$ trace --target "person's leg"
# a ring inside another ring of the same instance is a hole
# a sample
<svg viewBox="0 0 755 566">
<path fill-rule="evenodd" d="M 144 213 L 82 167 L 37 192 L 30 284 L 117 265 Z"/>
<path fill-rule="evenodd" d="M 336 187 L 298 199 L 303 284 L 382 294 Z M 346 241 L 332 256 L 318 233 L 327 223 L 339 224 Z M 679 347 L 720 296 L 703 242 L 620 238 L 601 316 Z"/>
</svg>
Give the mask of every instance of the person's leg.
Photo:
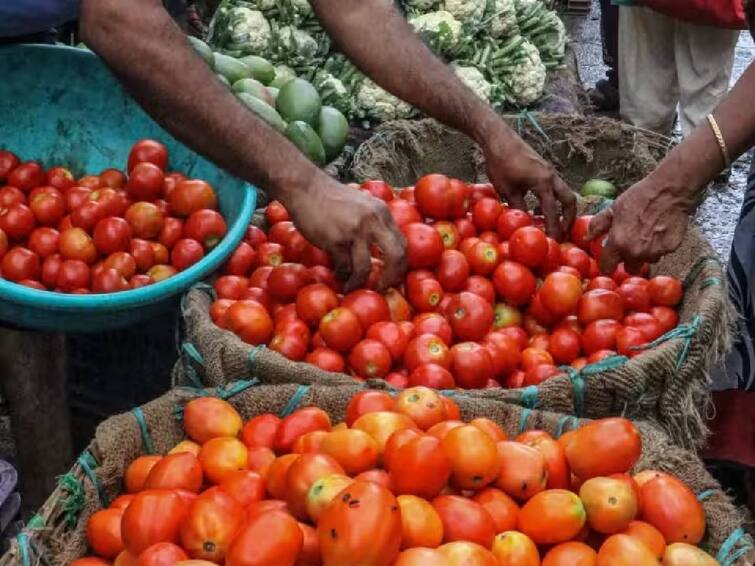
<svg viewBox="0 0 755 566">
<path fill-rule="evenodd" d="M 621 7 L 619 18 L 619 88 L 621 117 L 630 124 L 665 134 L 670 133 L 674 121 L 678 96 L 676 72 L 674 61 L 674 21 L 647 8 L 635 7 Z"/>
<path fill-rule="evenodd" d="M 735 48 L 740 32 L 736 30 L 721 29 L 678 22 L 675 37 L 675 59 L 680 91 L 680 119 L 683 135 L 686 136 L 712 112 L 728 91 L 733 65 Z"/>
</svg>

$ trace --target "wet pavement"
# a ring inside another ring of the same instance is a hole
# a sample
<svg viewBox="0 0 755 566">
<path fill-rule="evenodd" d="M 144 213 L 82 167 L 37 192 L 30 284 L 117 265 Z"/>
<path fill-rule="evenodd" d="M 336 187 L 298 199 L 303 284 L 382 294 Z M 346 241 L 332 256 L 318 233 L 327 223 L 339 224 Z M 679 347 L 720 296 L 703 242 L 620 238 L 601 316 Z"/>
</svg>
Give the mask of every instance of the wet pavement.
<svg viewBox="0 0 755 566">
<path fill-rule="evenodd" d="M 744 156 L 733 165 L 731 175 L 727 183 L 714 183 L 708 190 L 706 196 L 697 213 L 695 222 L 705 234 L 721 259 L 728 260 L 730 246 L 743 197 L 750 160 L 748 156 Z M 602 59 L 599 18 L 599 3 L 595 0 L 590 15 L 573 16 L 568 15 L 564 18 L 572 38 L 579 63 L 580 76 L 586 86 L 592 86 L 597 80 L 604 78 L 605 68 Z M 743 32 L 737 45 L 732 83 L 736 81 L 748 65 L 755 57 L 755 45 L 747 32 Z"/>
</svg>

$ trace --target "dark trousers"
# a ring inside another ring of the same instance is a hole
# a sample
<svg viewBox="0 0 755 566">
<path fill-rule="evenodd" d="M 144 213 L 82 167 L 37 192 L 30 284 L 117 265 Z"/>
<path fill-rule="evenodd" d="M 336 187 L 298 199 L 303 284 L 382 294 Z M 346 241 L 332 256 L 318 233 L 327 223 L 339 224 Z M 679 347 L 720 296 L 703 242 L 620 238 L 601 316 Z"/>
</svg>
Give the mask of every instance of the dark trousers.
<svg viewBox="0 0 755 566">
<path fill-rule="evenodd" d="M 600 22 L 601 26 L 601 33 L 603 52 L 603 59 L 608 68 L 606 75 L 609 83 L 618 90 L 618 41 L 619 7 L 611 4 L 611 0 L 600 0 L 601 14 Z"/>
</svg>

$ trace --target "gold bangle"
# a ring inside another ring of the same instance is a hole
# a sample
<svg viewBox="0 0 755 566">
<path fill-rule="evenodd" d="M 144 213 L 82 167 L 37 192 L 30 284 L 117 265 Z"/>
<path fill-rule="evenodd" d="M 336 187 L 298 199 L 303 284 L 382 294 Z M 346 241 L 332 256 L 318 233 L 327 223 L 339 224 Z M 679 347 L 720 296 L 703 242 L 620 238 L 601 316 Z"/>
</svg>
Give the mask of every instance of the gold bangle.
<svg viewBox="0 0 755 566">
<path fill-rule="evenodd" d="M 723 159 L 726 168 L 731 167 L 731 161 L 727 147 L 720 129 L 713 115 L 707 115 L 707 119 L 713 132 L 715 138 L 718 143 Z"/>
</svg>

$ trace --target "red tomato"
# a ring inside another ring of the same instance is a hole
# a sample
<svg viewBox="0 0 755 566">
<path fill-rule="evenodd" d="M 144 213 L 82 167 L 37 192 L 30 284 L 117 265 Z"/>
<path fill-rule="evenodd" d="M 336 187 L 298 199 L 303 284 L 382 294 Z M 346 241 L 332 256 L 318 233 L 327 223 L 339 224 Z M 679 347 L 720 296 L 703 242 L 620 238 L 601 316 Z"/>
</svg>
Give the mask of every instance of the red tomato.
<svg viewBox="0 0 755 566">
<path fill-rule="evenodd" d="M 449 178 L 443 175 L 437 174 L 431 174 L 425 176 L 418 180 L 415 186 L 414 195 L 418 209 L 426 217 L 437 219 L 446 219 L 452 217 L 452 192 Z"/>
<path fill-rule="evenodd" d="M 651 313 L 653 317 L 657 319 L 663 332 L 667 332 L 675 327 L 678 322 L 678 315 L 675 310 L 669 307 L 659 306 L 651 307 Z"/>
<path fill-rule="evenodd" d="M 468 252 L 478 243 L 482 240 L 476 237 L 470 237 L 462 240 L 459 245 L 459 251 L 463 253 L 466 257 Z"/>
<path fill-rule="evenodd" d="M 500 332 L 492 332 L 485 337 L 483 344 L 488 350 L 490 354 L 496 376 L 501 377 L 517 368 L 521 360 L 521 353 L 515 339 Z"/>
<path fill-rule="evenodd" d="M 356 420 L 364 414 L 372 412 L 387 411 L 393 411 L 395 408 L 395 400 L 385 392 L 368 390 L 357 393 L 352 397 L 347 406 L 345 421 L 350 428 Z"/>
<path fill-rule="evenodd" d="M 494 245 L 479 240 L 476 244 L 469 249 L 465 255 L 472 272 L 478 275 L 489 275 L 497 266 L 499 261 L 497 249 Z"/>
<path fill-rule="evenodd" d="M 128 290 L 130 287 L 128 282 L 120 272 L 111 268 L 106 268 L 93 275 L 91 285 L 93 293 L 110 293 Z"/>
<path fill-rule="evenodd" d="M 470 186 L 470 200 L 474 203 L 478 201 L 483 198 L 493 198 L 497 196 L 496 190 L 491 183 L 475 183 Z"/>
<path fill-rule="evenodd" d="M 444 495 L 436 498 L 432 501 L 432 505 L 438 513 L 443 524 L 443 542 L 463 541 L 476 543 L 486 548 L 490 548 L 495 536 L 495 527 L 492 517 L 480 504 L 473 500 L 458 496 Z"/>
<path fill-rule="evenodd" d="M 101 219 L 96 225 L 94 231 L 94 243 L 100 253 L 107 255 L 117 252 L 129 250 L 131 238 L 131 229 L 128 223 L 123 218 L 113 217 Z"/>
<path fill-rule="evenodd" d="M 620 284 L 632 275 L 626 271 L 625 267 L 623 262 L 620 262 L 611 276 L 618 284 Z M 643 263 L 639 271 L 638 275 L 645 277 L 649 270 L 648 264 Z"/>
<path fill-rule="evenodd" d="M 680 280 L 673 277 L 660 275 L 653 278 L 649 281 L 648 292 L 653 305 L 671 307 L 675 306 L 681 302 L 683 294 L 683 288 Z"/>
<path fill-rule="evenodd" d="M 267 241 L 267 237 L 264 231 L 258 227 L 250 224 L 244 236 L 244 241 L 256 249 L 259 245 L 264 243 Z"/>
<path fill-rule="evenodd" d="M 250 287 L 258 287 L 267 291 L 268 289 L 268 285 L 269 277 L 274 267 L 270 265 L 265 265 L 254 270 L 249 278 L 248 283 Z"/>
<path fill-rule="evenodd" d="M 590 280 L 589 284 L 585 290 L 589 291 L 597 289 L 605 289 L 611 291 L 616 291 L 618 288 L 618 284 L 614 280 L 609 277 L 603 276 L 599 276 Z"/>
<path fill-rule="evenodd" d="M 123 509 L 102 509 L 92 514 L 87 522 L 86 529 L 86 535 L 88 544 L 91 550 L 101 557 L 112 559 L 116 557 L 119 553 L 123 551 L 123 542 L 121 536 L 121 522 L 123 513 Z"/>
<path fill-rule="evenodd" d="M 63 257 L 67 259 L 77 259 L 85 262 L 91 264 L 96 260 L 97 254 L 96 248 L 91 238 L 85 231 L 80 228 L 72 228 L 61 232 L 59 242 L 59 248 Z"/>
<path fill-rule="evenodd" d="M 11 240 L 20 240 L 27 237 L 31 233 L 35 226 L 35 216 L 31 209 L 23 204 L 15 204 L 8 208 L 4 208 L 0 209 L 0 227 Z"/>
<path fill-rule="evenodd" d="M 474 204 L 472 208 L 472 222 L 479 231 L 487 231 L 496 229 L 498 219 L 504 209 L 501 203 L 495 198 L 486 197 L 478 200 Z"/>
<path fill-rule="evenodd" d="M 600 288 L 586 292 L 579 301 L 578 310 L 578 318 L 580 323 L 587 324 L 596 320 L 604 319 L 621 320 L 624 315 L 624 306 L 621 297 L 617 292 Z"/>
<path fill-rule="evenodd" d="M 528 213 L 517 209 L 507 209 L 501 213 L 498 219 L 496 227 L 498 233 L 502 240 L 509 240 L 515 231 L 519 228 L 533 225 L 533 219 Z"/>
<path fill-rule="evenodd" d="M 126 186 L 127 179 L 125 174 L 117 169 L 109 168 L 100 173 L 99 178 L 102 186 L 109 187 L 115 189 L 122 189 Z M 50 179 L 52 169 L 48 174 L 48 179 Z M 71 176 L 71 185 L 73 185 L 73 176 Z M 63 171 L 67 171 L 64 168 Z M 59 188 L 64 189 L 61 187 L 57 187 Z"/>
<path fill-rule="evenodd" d="M 364 190 L 373 196 L 387 202 L 394 200 L 394 189 L 388 184 L 383 181 L 377 180 L 370 180 L 363 183 L 360 188 Z"/>
<path fill-rule="evenodd" d="M 440 440 L 430 435 L 420 435 L 407 441 L 391 453 L 390 460 L 389 474 L 391 483 L 391 491 L 396 495 L 414 495 L 429 500 L 437 496 L 446 485 L 451 474 L 451 466 L 442 449 Z"/>
<path fill-rule="evenodd" d="M 189 238 L 185 238 L 178 241 L 173 248 L 170 255 L 172 264 L 179 272 L 187 269 L 196 263 L 204 257 L 204 250 L 198 241 Z"/>
<path fill-rule="evenodd" d="M 647 342 L 650 342 L 661 336 L 664 333 L 664 329 L 659 321 L 653 316 L 647 313 L 632 313 L 624 318 L 623 323 L 625 327 L 630 327 L 639 329 L 643 334 Z"/>
<path fill-rule="evenodd" d="M 271 201 L 265 209 L 265 217 L 269 225 L 271 226 L 277 223 L 290 220 L 289 214 L 283 205 L 278 201 Z"/>
<path fill-rule="evenodd" d="M 661 532 L 668 544 L 680 542 L 696 545 L 702 540 L 705 530 L 705 514 L 702 506 L 688 486 L 673 476 L 667 475 L 654 477 L 640 486 L 640 494 L 642 513 L 641 518 L 655 527 Z"/>
<path fill-rule="evenodd" d="M 327 286 L 321 283 L 315 283 L 302 288 L 296 296 L 296 313 L 304 322 L 311 326 L 317 326 L 324 315 L 338 306 L 338 299 L 335 293 Z"/>
<path fill-rule="evenodd" d="M 428 312 L 437 310 L 444 295 L 442 287 L 438 281 L 430 278 L 431 279 L 424 279 L 415 284 L 408 287 L 408 297 L 413 307 L 420 312 Z"/>
<path fill-rule="evenodd" d="M 249 519 L 236 536 L 229 548 L 225 562 L 229 566 L 244 566 L 248 565 L 271 566 L 294 566 L 303 548 L 304 536 L 296 520 L 286 512 L 278 510 L 271 510 Z"/>
<path fill-rule="evenodd" d="M 127 169 L 129 173 L 135 168 L 137 164 L 145 162 L 156 164 L 162 170 L 167 169 L 168 159 L 168 155 L 167 148 L 161 143 L 157 141 L 149 139 L 143 139 L 133 145 L 129 154 Z"/>
<path fill-rule="evenodd" d="M 604 320 L 596 320 L 587 325 L 582 335 L 582 346 L 585 354 L 592 354 L 600 350 L 615 350 L 617 335 L 619 331 L 622 327 L 620 323 L 614 320 Z"/>
<path fill-rule="evenodd" d="M 442 366 L 432 363 L 424 363 L 417 366 L 411 373 L 408 378 L 409 385 L 414 386 L 424 386 L 439 390 L 455 388 L 456 384 L 450 371 Z"/>
<path fill-rule="evenodd" d="M 444 247 L 447 250 L 457 248 L 461 240 L 458 230 L 453 223 L 446 221 L 441 221 L 433 223 L 434 229 L 439 233 L 442 239 Z"/>
<path fill-rule="evenodd" d="M 576 218 L 571 228 L 570 237 L 571 241 L 582 249 L 587 250 L 589 246 L 589 242 L 585 241 L 585 237 L 590 223 L 593 217 L 592 215 L 584 215 Z"/>
<path fill-rule="evenodd" d="M 30 196 L 29 206 L 37 222 L 44 225 L 55 225 L 65 216 L 65 203 L 63 197 L 58 193 L 40 193 L 35 195 L 33 190 Z"/>
<path fill-rule="evenodd" d="M 138 201 L 153 201 L 161 197 L 164 183 L 164 173 L 162 169 L 156 165 L 148 162 L 142 162 L 135 165 L 131 171 L 126 186 L 126 190 L 131 198 Z"/>
<path fill-rule="evenodd" d="M 470 190 L 466 183 L 457 179 L 451 179 L 448 195 L 448 204 L 449 214 L 451 218 L 456 219 L 462 218 L 467 214 L 470 204 Z"/>
<path fill-rule="evenodd" d="M 443 242 L 438 232 L 430 226 L 420 223 L 413 223 L 405 225 L 402 229 L 402 232 L 407 242 L 407 259 L 409 268 L 431 268 L 436 266 L 439 262 L 444 249 Z"/>
<path fill-rule="evenodd" d="M 495 289 L 490 280 L 485 277 L 477 275 L 472 275 L 467 279 L 467 283 L 464 290 L 479 296 L 492 305 L 495 300 Z"/>
<path fill-rule="evenodd" d="M 235 275 L 246 276 L 251 270 L 255 263 L 257 252 L 247 243 L 242 241 L 230 257 L 226 262 L 224 268 L 224 272 L 230 274 Z"/>
<path fill-rule="evenodd" d="M 464 342 L 454 345 L 451 349 L 451 368 L 457 384 L 466 389 L 475 389 L 484 387 L 488 380 L 494 378 L 495 370 L 492 357 L 488 349 L 474 342 Z"/>
<path fill-rule="evenodd" d="M 279 425 L 274 439 L 273 446 L 274 450 L 279 454 L 290 452 L 291 448 L 298 437 L 308 432 L 320 430 L 328 431 L 332 428 L 330 419 L 326 413 L 320 409 L 315 407 L 307 407 L 296 411 L 283 419 Z"/>
<path fill-rule="evenodd" d="M 187 218 L 184 227 L 185 236 L 197 240 L 208 250 L 212 249 L 220 242 L 227 232 L 227 226 L 225 220 L 217 211 L 209 209 L 202 209 L 194 212 Z"/>
<path fill-rule="evenodd" d="M 337 352 L 328 348 L 317 348 L 305 356 L 305 361 L 316 366 L 325 371 L 339 373 L 344 371 L 345 363 L 343 356 Z"/>
<path fill-rule="evenodd" d="M 41 257 L 45 258 L 55 253 L 57 254 L 60 235 L 58 231 L 52 228 L 46 227 L 35 228 L 29 237 L 28 244 L 29 249 Z M 1 235 L 0 238 L 0 257 L 4 254 L 8 246 L 7 239 L 4 233 L 0 230 Z"/>
<path fill-rule="evenodd" d="M 365 378 L 382 378 L 389 372 L 392 362 L 391 356 L 387 346 L 376 340 L 367 339 L 361 341 L 355 345 L 350 354 L 348 359 L 350 367 L 359 376 Z"/>
<path fill-rule="evenodd" d="M 535 278 L 531 271 L 526 267 L 518 263 L 509 261 L 503 261 L 496 269 L 493 275 L 493 283 L 499 296 L 504 299 L 510 304 L 515 306 L 527 304 L 531 299 L 535 292 L 536 284 Z"/>
<path fill-rule="evenodd" d="M 359 319 L 350 309 L 343 307 L 339 307 L 332 310 L 325 315 L 320 322 L 319 327 L 319 333 L 327 345 L 334 350 L 341 352 L 349 351 L 361 339 L 363 332 Z"/>
<path fill-rule="evenodd" d="M 361 289 L 346 295 L 341 302 L 341 306 L 350 310 L 357 316 L 363 330 L 366 330 L 377 322 L 386 321 L 391 320 L 389 305 L 384 297 L 378 293 L 374 291 L 366 289 Z"/>
<path fill-rule="evenodd" d="M 569 274 L 560 272 L 554 272 L 546 276 L 542 286 L 538 292 L 542 305 L 552 314 L 560 318 L 566 316 L 575 312 L 582 296 L 582 284 L 579 278 Z"/>
<path fill-rule="evenodd" d="M 125 214 L 125 218 L 132 230 L 134 237 L 138 238 L 149 239 L 156 238 L 160 233 L 163 227 L 164 217 L 159 208 L 154 204 L 147 202 L 136 202 L 129 207 Z"/>
<path fill-rule="evenodd" d="M 414 204 L 402 199 L 394 199 L 388 203 L 388 208 L 396 224 L 400 228 L 409 224 L 422 221 L 422 217 Z"/>
<path fill-rule="evenodd" d="M 366 334 L 366 338 L 380 342 L 388 349 L 392 360 L 398 360 L 402 359 L 404 353 L 410 337 L 401 328 L 398 324 L 393 322 L 382 321 L 374 324 L 369 328 Z"/>
<path fill-rule="evenodd" d="M 646 312 L 650 310 L 650 297 L 647 284 L 641 284 L 633 283 L 628 279 L 620 285 L 617 291 L 622 298 L 625 309 L 629 311 Z"/>
<path fill-rule="evenodd" d="M 464 289 L 470 273 L 470 268 L 466 257 L 459 250 L 445 250 L 442 255 L 437 270 L 437 274 L 438 280 L 445 291 L 450 292 L 458 292 Z"/>
<path fill-rule="evenodd" d="M 421 364 L 426 364 L 430 363 L 439 365 L 447 369 L 450 367 L 451 356 L 448 348 L 444 341 L 438 336 L 431 334 L 422 334 L 411 340 L 407 346 L 404 356 L 404 364 L 407 369 L 411 371 Z"/>
<path fill-rule="evenodd" d="M 477 231 L 472 221 L 468 218 L 462 218 L 454 221 L 454 224 L 458 230 L 460 239 L 462 240 L 474 237 L 477 235 Z"/>
<path fill-rule="evenodd" d="M 452 342 L 452 329 L 450 324 L 444 317 L 437 313 L 426 313 L 416 316 L 413 321 L 414 325 L 414 335 L 429 334 L 433 334 L 439 336 L 449 347 Z"/>
<path fill-rule="evenodd" d="M 152 545 L 161 542 L 174 542 L 178 540 L 180 526 L 187 512 L 187 507 L 181 497 L 171 490 L 146 490 L 137 494 L 123 513 L 121 532 L 125 548 L 134 555 L 138 555 Z"/>
<path fill-rule="evenodd" d="M 561 251 L 561 263 L 565 266 L 571 267 L 578 270 L 582 278 L 588 277 L 590 272 L 590 259 L 586 252 L 575 246 L 568 247 L 564 248 L 565 244 L 562 244 Z"/>
<path fill-rule="evenodd" d="M 300 290 L 311 282 L 311 276 L 307 268 L 300 264 L 290 263 L 284 263 L 273 268 L 269 276 L 267 283 L 267 290 L 274 299 L 285 302 L 289 302 L 295 299 L 297 294 Z"/>
<path fill-rule="evenodd" d="M 471 341 L 480 340 L 487 334 L 492 325 L 494 317 L 491 304 L 481 297 L 473 293 L 467 292 L 462 292 L 451 300 L 448 307 L 450 321 L 454 334 L 458 339 Z"/>
<path fill-rule="evenodd" d="M 27 161 L 17 166 L 7 175 L 7 184 L 27 192 L 36 187 L 44 185 L 47 179 L 45 173 L 40 164 L 34 161 Z"/>
<path fill-rule="evenodd" d="M 545 233 L 541 230 L 532 226 L 524 226 L 515 230 L 509 239 L 509 252 L 511 259 L 528 267 L 535 267 L 540 265 L 546 260 L 548 253 L 548 242 Z"/>
<path fill-rule="evenodd" d="M 235 333 L 244 341 L 250 344 L 255 345 L 262 344 L 268 342 L 271 336 L 273 328 L 273 323 L 268 313 L 264 307 L 255 301 L 247 300 L 243 300 L 235 303 L 227 309 L 225 317 L 225 327 Z"/>
<path fill-rule="evenodd" d="M 217 209 L 217 198 L 214 189 L 207 183 L 201 180 L 192 179 L 179 182 L 171 193 L 168 199 L 172 212 L 177 216 L 182 217 L 187 217 L 198 210 L 205 209 Z"/>
<path fill-rule="evenodd" d="M 20 189 L 10 186 L 5 186 L 0 189 L 0 207 L 7 208 L 16 204 L 26 204 L 26 197 Z"/>
<path fill-rule="evenodd" d="M 550 338 L 549 345 L 549 352 L 557 363 L 562 364 L 569 364 L 575 360 L 581 354 L 581 342 L 579 334 L 570 328 L 559 328 L 553 332 Z"/>
<path fill-rule="evenodd" d="M 5 181 L 10 173 L 20 164 L 20 162 L 17 156 L 9 151 L 0 150 L 0 182 Z"/>
<path fill-rule="evenodd" d="M 624 327 L 619 329 L 616 335 L 616 349 L 620 355 L 632 357 L 644 352 L 639 347 L 647 343 L 647 339 L 644 333 L 641 329 L 632 327 Z"/>
</svg>

